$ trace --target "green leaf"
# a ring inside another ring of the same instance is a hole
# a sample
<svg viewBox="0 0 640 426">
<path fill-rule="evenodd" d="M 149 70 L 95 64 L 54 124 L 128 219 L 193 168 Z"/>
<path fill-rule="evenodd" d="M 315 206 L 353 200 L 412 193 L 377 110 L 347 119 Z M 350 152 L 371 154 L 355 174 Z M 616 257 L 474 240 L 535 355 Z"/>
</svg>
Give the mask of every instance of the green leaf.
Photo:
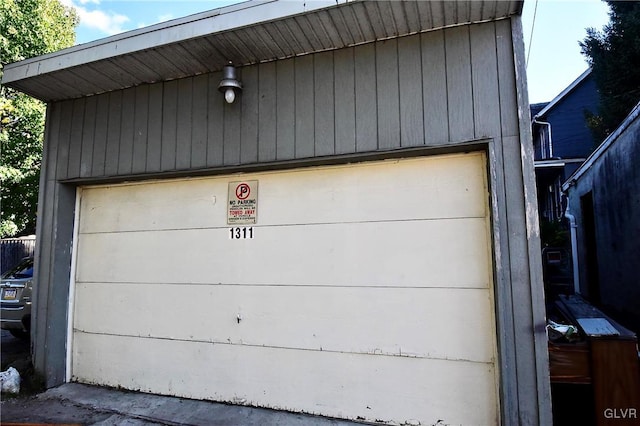
<svg viewBox="0 0 640 426">
<path fill-rule="evenodd" d="M 0 92 L 0 201 L 2 206 L 0 216 L 0 237 L 34 233 L 35 229 L 40 168 L 42 159 L 43 141 L 46 106 L 41 102 L 15 90 L 2 86 Z M 75 41 L 75 28 L 79 21 L 75 9 L 65 6 L 58 0 L 0 0 L 0 77 L 2 73 L 2 66 L 6 64 L 56 51 L 73 45 Z"/>
</svg>

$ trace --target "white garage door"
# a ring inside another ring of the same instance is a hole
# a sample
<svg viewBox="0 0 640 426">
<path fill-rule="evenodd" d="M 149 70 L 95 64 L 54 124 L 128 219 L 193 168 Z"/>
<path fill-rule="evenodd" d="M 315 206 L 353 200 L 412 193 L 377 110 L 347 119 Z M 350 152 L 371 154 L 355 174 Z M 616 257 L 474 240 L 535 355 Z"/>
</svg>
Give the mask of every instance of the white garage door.
<svg viewBox="0 0 640 426">
<path fill-rule="evenodd" d="M 74 380 L 184 397 L 243 403 L 348 418 L 391 421 L 419 420 L 424 424 L 495 424 L 498 420 L 496 347 L 485 155 L 473 153 L 219 177 L 172 180 L 83 188 L 79 208 L 72 346 L 72 376 Z M 232 239 L 227 219 L 230 182 L 258 181 L 257 222 L 245 239 Z"/>
</svg>

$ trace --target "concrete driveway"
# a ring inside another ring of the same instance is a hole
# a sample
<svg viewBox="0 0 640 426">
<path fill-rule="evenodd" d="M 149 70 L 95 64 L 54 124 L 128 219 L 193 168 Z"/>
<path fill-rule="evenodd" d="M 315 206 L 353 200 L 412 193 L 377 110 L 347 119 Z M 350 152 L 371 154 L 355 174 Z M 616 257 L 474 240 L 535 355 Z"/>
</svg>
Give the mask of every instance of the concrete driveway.
<svg viewBox="0 0 640 426">
<path fill-rule="evenodd" d="M 307 415 L 272 410 L 215 403 L 131 392 L 125 392 L 101 387 L 69 383 L 31 397 L 3 400 L 1 404 L 2 422 L 63 424 L 96 425 L 205 425 L 213 426 L 222 425 L 272 426 L 281 425 L 339 426 L 352 426 L 358 423 Z"/>
<path fill-rule="evenodd" d="M 17 396 L 3 395 L 0 405 L 1 420 L 3 425 L 14 423 L 23 424 L 44 423 L 49 424 L 119 426 L 159 425 L 256 426 L 294 425 L 325 426 L 351 426 L 363 424 L 315 416 L 258 408 L 248 407 L 123 391 L 108 388 L 72 383 L 68 383 L 31 396 L 28 390 Z M 2 329 L 1 339 L 2 364 L 3 370 L 9 365 L 14 365 L 19 371 L 29 366 L 29 341 L 15 338 Z"/>
</svg>

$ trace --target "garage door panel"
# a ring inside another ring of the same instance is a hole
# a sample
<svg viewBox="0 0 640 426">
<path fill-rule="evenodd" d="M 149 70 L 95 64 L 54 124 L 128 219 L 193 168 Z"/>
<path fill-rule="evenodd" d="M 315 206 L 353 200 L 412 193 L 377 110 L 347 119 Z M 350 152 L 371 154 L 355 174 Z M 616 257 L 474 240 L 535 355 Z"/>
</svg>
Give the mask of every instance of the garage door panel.
<svg viewBox="0 0 640 426">
<path fill-rule="evenodd" d="M 227 181 L 215 180 L 189 179 L 185 180 L 166 182 L 159 181 L 155 183 L 92 187 L 83 190 L 81 201 L 84 206 L 90 206 L 90 208 L 83 208 L 79 231 L 81 233 L 163 229 L 186 229 L 218 226 L 226 222 L 226 216 L 222 215 L 227 199 Z"/>
<path fill-rule="evenodd" d="M 319 285 L 450 287 L 488 288 L 490 275 L 485 219 L 468 219 L 345 224 L 334 224 L 281 227 L 256 227 L 254 240 L 229 240 L 229 229 L 95 234 L 81 235 L 79 243 L 78 282 L 148 282 L 171 283 Z"/>
<path fill-rule="evenodd" d="M 409 220 L 417 218 L 485 217 L 486 194 L 481 170 L 473 166 L 481 155 L 476 153 L 477 159 L 450 155 L 445 161 L 413 160 L 404 160 L 320 169 L 314 172 L 304 171 L 277 174 L 260 186 L 260 224 L 293 224 L 318 222 L 318 218 L 330 223 L 368 221 Z"/>
<path fill-rule="evenodd" d="M 453 292 L 447 289 L 325 288 L 183 285 L 108 284 L 91 283 L 77 285 L 75 317 L 82 331 L 92 333 L 137 336 L 313 350 L 413 356 L 446 359 L 461 359 L 482 362 L 493 362 L 494 341 L 486 338 L 486 324 L 493 322 L 491 300 L 483 289 L 460 289 Z M 99 305 L 91 300 L 102 300 Z"/>
<path fill-rule="evenodd" d="M 293 350 L 152 339 L 106 336 L 77 333 L 74 356 L 78 360 L 74 369 L 74 379 L 86 382 L 175 395 L 185 397 L 242 403 L 350 418 L 360 416 L 369 421 L 380 419 L 401 422 L 411 419 L 422 419 L 424 424 L 435 424 L 440 419 L 445 424 L 483 425 L 498 424 L 494 385 L 495 372 L 491 364 L 454 361 Z"/>
<path fill-rule="evenodd" d="M 413 159 L 345 166 L 314 168 L 282 172 L 214 178 L 165 181 L 150 183 L 87 188 L 83 191 L 82 203 L 92 208 L 82 210 L 81 233 L 226 227 L 228 183 L 244 179 L 259 181 L 258 219 L 260 225 L 273 225 L 400 220 L 433 218 L 484 217 L 487 196 L 482 169 L 476 166 L 482 154 L 474 154 L 469 156 L 454 155 L 436 159 Z"/>
</svg>

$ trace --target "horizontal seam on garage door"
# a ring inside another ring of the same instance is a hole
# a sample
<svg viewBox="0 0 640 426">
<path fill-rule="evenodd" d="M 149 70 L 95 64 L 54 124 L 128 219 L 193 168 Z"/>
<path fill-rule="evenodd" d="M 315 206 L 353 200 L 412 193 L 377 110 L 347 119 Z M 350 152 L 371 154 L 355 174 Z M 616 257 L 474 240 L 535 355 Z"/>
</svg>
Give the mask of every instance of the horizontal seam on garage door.
<svg viewBox="0 0 640 426">
<path fill-rule="evenodd" d="M 124 230 L 94 231 L 80 231 L 80 235 L 106 234 L 115 233 L 132 233 L 155 232 L 192 231 L 212 230 L 221 229 L 226 230 L 231 227 L 247 227 L 262 228 L 315 226 L 332 225 L 345 225 L 383 223 L 416 222 L 439 221 L 474 219 L 487 219 L 486 215 L 482 216 L 471 216 L 449 217 L 425 218 L 396 219 L 357 221 L 327 222 L 302 223 L 280 224 L 270 224 L 266 225 L 254 224 L 232 225 L 204 227 L 176 228 L 154 228 L 146 229 Z"/>
<path fill-rule="evenodd" d="M 426 289 L 461 290 L 488 290 L 488 286 L 483 287 L 475 286 L 468 287 L 456 286 L 426 286 L 422 285 L 412 286 L 402 285 L 404 286 L 384 285 L 365 285 L 313 284 L 260 284 L 244 283 L 240 284 L 204 283 L 170 282 L 146 282 L 90 281 L 82 281 L 78 280 L 75 284 L 97 284 L 120 285 L 161 285 L 184 286 L 239 287 L 281 287 L 306 288 L 335 288 L 354 289 L 359 288 L 378 289 Z"/>
<path fill-rule="evenodd" d="M 99 336 L 119 337 L 137 339 L 159 340 L 203 344 L 233 346 L 286 350 L 310 352 L 323 352 L 335 354 L 346 354 L 393 357 L 397 358 L 420 359 L 459 362 L 467 362 L 477 364 L 482 364 L 490 366 L 494 366 L 495 360 L 485 361 L 480 361 L 461 358 L 430 357 L 407 354 L 382 353 L 351 351 L 344 351 L 318 348 L 318 349 L 290 347 L 272 345 L 239 343 L 231 343 L 223 341 L 212 341 L 192 339 L 175 338 L 137 335 L 118 334 L 102 332 L 90 332 L 80 329 L 74 328 L 74 333 L 80 333 Z"/>
</svg>

